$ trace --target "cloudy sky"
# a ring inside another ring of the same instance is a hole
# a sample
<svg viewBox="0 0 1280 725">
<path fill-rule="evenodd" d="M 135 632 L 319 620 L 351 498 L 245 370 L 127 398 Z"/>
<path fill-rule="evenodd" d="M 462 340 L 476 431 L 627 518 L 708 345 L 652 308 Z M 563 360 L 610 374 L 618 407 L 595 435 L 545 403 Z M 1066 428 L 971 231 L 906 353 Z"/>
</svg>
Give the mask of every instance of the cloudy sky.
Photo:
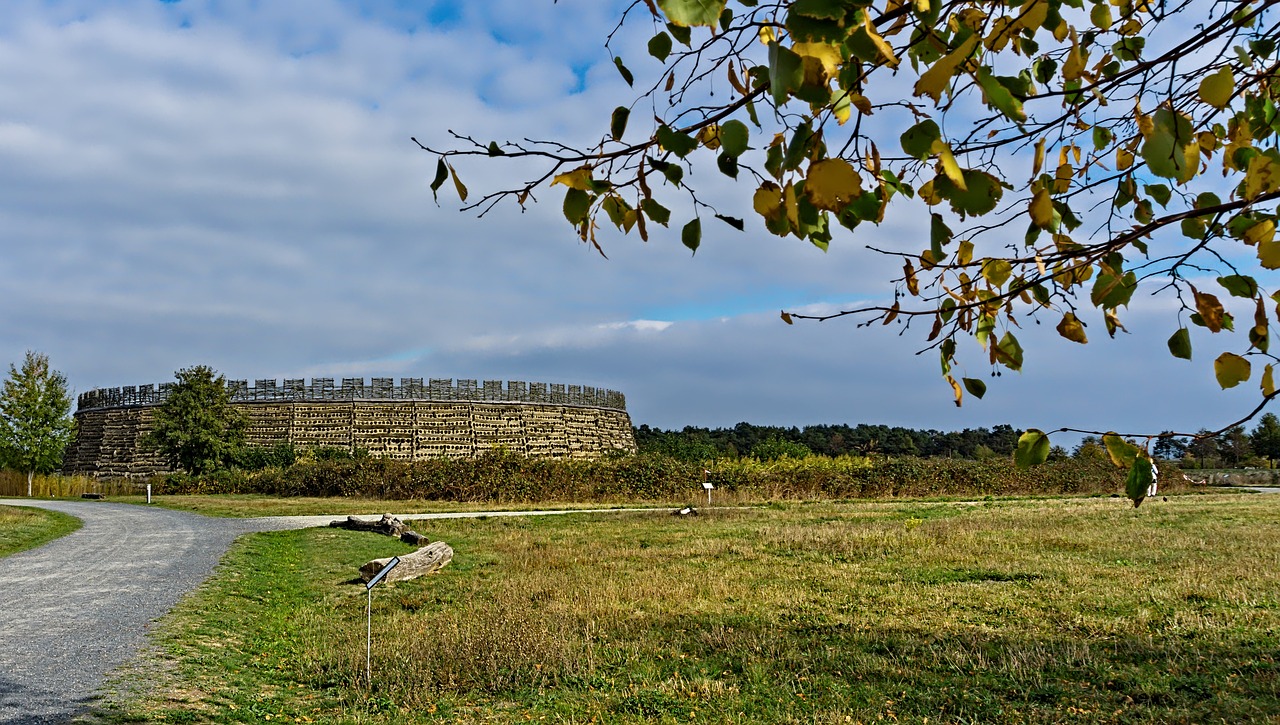
<svg viewBox="0 0 1280 725">
<path fill-rule="evenodd" d="M 481 138 L 597 138 L 607 127 L 609 110 L 632 99 L 602 44 L 623 3 L 594 0 L 472 0 L 468 2 L 393 0 L 5 0 L 0 9 L 0 361 L 18 361 L 27 348 L 46 352 L 76 390 L 169 380 L 176 368 L 207 363 L 232 378 L 390 376 L 541 380 L 611 387 L 626 392 L 633 421 L 660 427 L 871 422 L 948 429 L 998 424 L 1152 431 L 1221 426 L 1254 404 L 1256 388 L 1219 392 L 1206 358 L 1190 363 L 1170 358 L 1163 342 L 1177 327 L 1170 302 L 1140 295 L 1125 319 L 1132 333 L 1109 341 L 1094 318 L 1085 348 L 1059 339 L 1050 324 L 1025 330 L 1026 371 L 992 380 L 986 399 L 955 408 L 933 352 L 916 356 L 924 331 L 857 327 L 844 321 L 785 326 L 778 309 L 828 309 L 887 298 L 895 266 L 864 246 L 924 248 L 919 212 L 891 213 L 884 226 L 838 237 L 827 254 L 802 241 L 773 237 L 750 220 L 745 235 L 712 221 L 698 254 L 691 256 L 673 233 L 650 240 L 605 235 L 606 260 L 578 241 L 560 217 L 558 192 L 525 211 L 501 206 L 482 220 L 463 212 L 447 187 L 437 206 L 428 187 L 436 162 L 409 140 L 447 146 L 449 128 Z M 484 163 L 458 167 L 473 193 L 511 183 L 512 168 Z M 647 31 L 615 41 L 639 73 Z M 967 376 L 991 375 L 971 342 L 961 350 Z M 745 199 L 729 212 L 748 217 Z"/>
</svg>

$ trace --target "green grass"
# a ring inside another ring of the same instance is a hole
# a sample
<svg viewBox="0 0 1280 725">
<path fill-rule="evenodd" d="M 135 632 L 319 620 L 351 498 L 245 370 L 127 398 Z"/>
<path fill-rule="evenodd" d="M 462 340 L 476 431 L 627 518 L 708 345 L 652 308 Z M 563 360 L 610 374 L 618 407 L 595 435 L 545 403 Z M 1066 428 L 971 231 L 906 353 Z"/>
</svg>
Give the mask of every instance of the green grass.
<svg viewBox="0 0 1280 725">
<path fill-rule="evenodd" d="M 976 505 L 927 503 L 779 505 L 684 518 L 646 514 L 422 522 L 414 528 L 455 547 L 455 560 L 441 574 L 375 591 L 374 689 L 364 687 L 364 589 L 348 583 L 367 559 L 405 552 L 403 544 L 373 535 L 325 529 L 252 535 L 239 542 L 211 581 L 165 620 L 155 657 L 136 665 L 161 683 L 149 693 L 116 699 L 111 716 L 120 721 L 297 722 L 873 722 L 1258 722 L 1280 717 L 1280 496 L 1175 497 L 1134 510 L 1122 499 L 992 501 Z"/>
<path fill-rule="evenodd" d="M 237 518 L 269 516 L 314 515 L 378 515 L 389 512 L 396 514 L 481 511 L 497 508 L 504 510 L 535 510 L 631 507 L 633 505 L 609 504 L 594 502 L 559 502 L 551 501 L 534 503 L 498 504 L 491 502 L 462 502 L 411 500 L 386 500 L 352 497 L 278 497 L 255 494 L 214 494 L 210 495 L 169 495 L 153 497 L 153 505 L 211 516 Z M 111 502 L 146 504 L 146 495 L 109 496 Z"/>
<path fill-rule="evenodd" d="M 80 528 L 82 524 L 80 520 L 72 516 L 58 512 L 26 507 L 0 505 L 0 557 L 5 556 L 36 547 L 70 533 Z"/>
</svg>

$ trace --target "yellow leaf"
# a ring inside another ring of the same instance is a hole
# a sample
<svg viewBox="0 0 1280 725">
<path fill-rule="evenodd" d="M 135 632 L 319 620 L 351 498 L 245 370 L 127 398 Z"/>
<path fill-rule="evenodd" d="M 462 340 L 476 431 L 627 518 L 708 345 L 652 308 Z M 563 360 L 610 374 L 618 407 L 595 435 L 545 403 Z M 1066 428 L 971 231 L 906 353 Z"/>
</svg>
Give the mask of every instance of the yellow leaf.
<svg viewBox="0 0 1280 725">
<path fill-rule="evenodd" d="M 1047 189 L 1041 188 L 1036 191 L 1031 201 L 1029 210 L 1033 224 L 1042 229 L 1049 229 L 1052 224 L 1054 208 L 1050 194 Z"/>
<path fill-rule="evenodd" d="M 829 158 L 810 164 L 804 188 L 806 196 L 815 208 L 837 212 L 841 210 L 862 193 L 860 176 L 850 163 L 840 158 Z"/>
<path fill-rule="evenodd" d="M 960 244 L 957 253 L 957 263 L 961 266 L 966 266 L 971 263 L 973 256 L 974 246 L 972 242 L 968 240 L 963 240 Z"/>
<path fill-rule="evenodd" d="M 792 325 L 793 321 L 792 317 L 789 313 L 785 311 L 781 311 L 780 314 L 781 319 L 788 325 Z"/>
<path fill-rule="evenodd" d="M 1262 194 L 1280 188 L 1280 164 L 1267 153 L 1259 153 L 1250 160 L 1245 177 L 1245 198 L 1251 200 Z"/>
<path fill-rule="evenodd" d="M 1232 388 L 1249 379 L 1251 372 L 1251 365 L 1247 359 L 1238 355 L 1227 352 L 1219 356 L 1214 363 L 1215 376 L 1220 386 L 1224 389 Z"/>
<path fill-rule="evenodd" d="M 813 58 L 819 62 L 829 78 L 833 78 L 838 74 L 841 64 L 846 60 L 842 50 L 828 43 L 812 42 L 799 42 L 793 44 L 791 49 L 798 55 Z"/>
<path fill-rule="evenodd" d="M 711 124 L 702 128 L 699 132 L 697 136 L 698 141 L 705 147 L 711 150 L 716 150 L 720 147 L 719 128 L 718 124 Z"/>
<path fill-rule="evenodd" d="M 1031 30 L 1033 36 L 1035 31 L 1042 27 L 1047 18 L 1049 7 L 1047 0 L 1033 0 L 1019 8 L 1019 12 L 1016 27 L 1025 28 Z"/>
<path fill-rule="evenodd" d="M 849 96 L 850 103 L 865 115 L 871 115 L 873 111 L 873 107 L 870 101 L 864 95 L 854 93 Z"/>
<path fill-rule="evenodd" d="M 1275 394 L 1276 390 L 1273 377 L 1273 364 L 1267 364 L 1264 369 L 1261 381 L 1261 388 L 1263 396 L 1270 396 Z"/>
<path fill-rule="evenodd" d="M 458 176 L 450 164 L 448 167 L 457 192 L 461 201 L 465 202 L 468 195 L 468 190 Z"/>
<path fill-rule="evenodd" d="M 782 189 L 772 182 L 765 181 L 756 191 L 753 197 L 753 208 L 760 215 L 767 218 L 779 218 L 781 214 L 783 203 Z"/>
<path fill-rule="evenodd" d="M 930 180 L 921 186 L 917 191 L 919 198 L 930 206 L 935 206 L 943 201 L 942 197 L 935 192 L 933 180 Z"/>
<path fill-rule="evenodd" d="M 1135 155 L 1129 150 L 1122 148 L 1117 148 L 1116 155 L 1117 170 L 1124 171 L 1132 167 L 1135 160 Z"/>
<path fill-rule="evenodd" d="M 895 68 L 899 65 L 899 60 L 894 53 L 892 47 L 880 36 L 871 23 L 871 13 L 863 13 L 864 21 L 863 28 L 871 40 L 881 61 L 890 68 Z"/>
<path fill-rule="evenodd" d="M 1137 116 L 1137 122 L 1139 130 L 1145 140 L 1149 140 L 1153 134 L 1155 129 L 1154 120 L 1150 115 L 1144 114 L 1139 112 Z"/>
<path fill-rule="evenodd" d="M 1280 242 L 1270 241 L 1265 241 L 1258 244 L 1258 257 L 1263 267 L 1269 269 L 1280 269 Z"/>
<path fill-rule="evenodd" d="M 1087 64 L 1088 58 L 1087 52 L 1083 50 L 1072 32 L 1072 46 L 1062 66 L 1062 73 L 1065 80 L 1070 81 L 1075 81 L 1080 79 Z"/>
<path fill-rule="evenodd" d="M 759 30 L 758 36 L 761 43 L 767 46 L 776 41 L 776 37 L 771 27 L 766 25 L 762 25 Z"/>
<path fill-rule="evenodd" d="M 1243 240 L 1246 244 L 1253 245 L 1265 242 L 1269 242 L 1273 241 L 1275 235 L 1276 227 L 1275 221 L 1267 219 L 1255 224 L 1245 231 Z"/>
<path fill-rule="evenodd" d="M 1012 274 L 1012 266 L 1007 260 L 996 258 L 990 258 L 983 260 L 981 267 L 982 275 L 993 288 L 1001 288 Z"/>
<path fill-rule="evenodd" d="M 793 229 L 799 228 L 798 205 L 798 201 L 793 183 L 788 183 L 785 188 L 783 194 L 784 204 L 788 221 Z"/>
<path fill-rule="evenodd" d="M 963 390 L 957 381 L 951 376 L 947 374 L 946 379 L 951 386 L 953 390 L 955 398 L 955 403 L 957 407 L 962 407 Z"/>
<path fill-rule="evenodd" d="M 979 41 L 979 37 L 974 33 L 955 50 L 938 60 L 921 75 L 914 88 L 913 95 L 918 96 L 929 96 L 935 103 L 939 101 L 943 90 L 948 86 L 958 67 L 971 56 Z"/>
<path fill-rule="evenodd" d="M 904 263 L 904 281 L 909 292 L 915 296 L 919 296 L 919 283 L 913 265 L 908 261 Z"/>
<path fill-rule="evenodd" d="M 944 173 L 959 190 L 967 190 L 963 174 L 949 146 L 945 141 L 939 139 L 934 141 L 931 147 L 931 152 L 938 156 Z"/>
<path fill-rule="evenodd" d="M 1074 172 L 1073 167 L 1069 164 L 1062 164 L 1056 169 L 1053 189 L 1054 193 L 1062 194 L 1067 193 L 1070 189 L 1070 183 Z"/>
<path fill-rule="evenodd" d="M 589 166 L 583 166 L 573 170 L 557 175 L 553 178 L 551 185 L 562 184 L 574 189 L 584 191 L 588 191 L 592 189 L 592 168 Z"/>
<path fill-rule="evenodd" d="M 1217 72 L 1203 78 L 1198 89 L 1199 97 L 1206 103 L 1218 109 L 1222 109 L 1227 105 L 1235 91 L 1235 79 L 1230 65 L 1223 65 Z"/>
<path fill-rule="evenodd" d="M 1083 325 L 1072 312 L 1067 312 L 1059 323 L 1056 328 L 1060 335 L 1069 340 L 1082 344 L 1087 344 L 1087 337 Z"/>
<path fill-rule="evenodd" d="M 1045 154 L 1046 139 L 1042 137 L 1035 145 L 1034 161 L 1032 175 L 1033 177 L 1039 174 L 1044 162 Z"/>
<path fill-rule="evenodd" d="M 1215 333 L 1220 331 L 1223 325 L 1224 309 L 1220 301 L 1215 295 L 1208 293 L 1202 293 L 1192 287 L 1196 308 L 1205 324 L 1206 328 Z"/>
</svg>

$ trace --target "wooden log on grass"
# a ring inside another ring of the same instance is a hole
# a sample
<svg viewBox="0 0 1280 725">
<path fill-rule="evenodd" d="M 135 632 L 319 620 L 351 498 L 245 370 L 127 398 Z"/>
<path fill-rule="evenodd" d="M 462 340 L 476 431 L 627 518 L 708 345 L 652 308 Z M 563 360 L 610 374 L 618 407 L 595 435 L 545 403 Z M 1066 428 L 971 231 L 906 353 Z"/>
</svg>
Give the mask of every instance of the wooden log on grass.
<svg viewBox="0 0 1280 725">
<path fill-rule="evenodd" d="M 391 582 L 408 580 L 432 573 L 447 565 L 452 559 L 453 549 L 443 541 L 436 541 L 408 554 L 400 556 L 400 564 L 388 574 L 385 581 Z M 360 568 L 362 581 L 368 582 L 389 563 L 392 557 L 371 560 Z"/>
<path fill-rule="evenodd" d="M 349 516 L 344 520 L 336 520 L 329 523 L 330 527 L 356 531 L 365 531 L 374 532 L 389 536 L 398 537 L 412 530 L 399 519 L 388 513 L 375 521 L 360 519 L 354 516 Z"/>
</svg>

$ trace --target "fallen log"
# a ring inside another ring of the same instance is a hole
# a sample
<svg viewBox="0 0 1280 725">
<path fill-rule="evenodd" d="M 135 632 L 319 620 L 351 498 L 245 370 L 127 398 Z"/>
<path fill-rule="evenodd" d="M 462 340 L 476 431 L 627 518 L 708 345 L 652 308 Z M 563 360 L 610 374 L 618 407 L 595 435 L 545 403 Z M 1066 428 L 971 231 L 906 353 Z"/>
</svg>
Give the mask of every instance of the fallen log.
<svg viewBox="0 0 1280 725">
<path fill-rule="evenodd" d="M 353 516 L 349 516 L 344 520 L 337 520 L 330 522 L 329 527 L 346 529 L 346 530 L 374 532 L 393 537 L 399 537 L 412 530 L 398 518 L 388 513 L 376 521 L 363 520 Z"/>
<path fill-rule="evenodd" d="M 400 564 L 390 572 L 384 581 L 392 582 L 409 580 L 435 572 L 449 563 L 453 555 L 453 549 L 443 541 L 436 541 L 408 554 L 399 557 Z M 368 582 L 389 563 L 392 557 L 371 560 L 360 568 L 362 581 Z"/>
</svg>

